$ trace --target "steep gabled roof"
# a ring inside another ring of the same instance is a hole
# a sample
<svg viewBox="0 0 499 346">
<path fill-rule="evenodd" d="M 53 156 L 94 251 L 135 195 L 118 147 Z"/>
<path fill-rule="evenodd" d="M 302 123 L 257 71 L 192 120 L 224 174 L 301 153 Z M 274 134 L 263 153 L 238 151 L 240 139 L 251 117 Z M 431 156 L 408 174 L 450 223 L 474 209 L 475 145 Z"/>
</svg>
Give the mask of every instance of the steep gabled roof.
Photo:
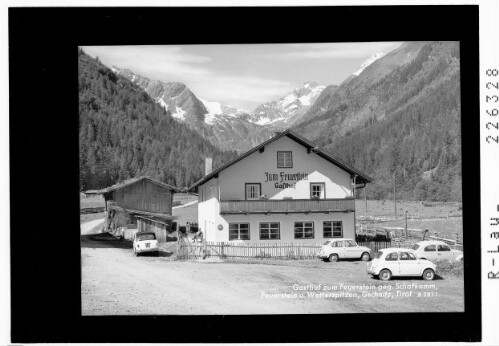
<svg viewBox="0 0 499 346">
<path fill-rule="evenodd" d="M 351 174 L 357 175 L 357 181 L 359 184 L 372 182 L 372 178 L 366 174 L 352 167 L 334 156 L 323 149 L 319 148 L 316 144 L 308 140 L 289 129 L 284 131 L 237 157 L 237 158 L 215 170 L 190 186 L 187 191 L 190 191 L 200 185 L 208 181 L 219 174 L 222 171 L 247 157 L 255 152 L 285 136 L 286 136 L 309 149 L 326 160 L 339 167 Z"/>
<path fill-rule="evenodd" d="M 154 184 L 169 190 L 176 192 L 180 192 L 180 190 L 168 184 L 158 181 L 146 176 L 142 176 L 134 178 L 133 178 L 111 186 L 100 190 L 98 190 L 98 193 L 102 194 L 117 190 L 118 190 L 127 186 L 129 186 L 139 182 L 143 180 L 147 180 Z"/>
</svg>

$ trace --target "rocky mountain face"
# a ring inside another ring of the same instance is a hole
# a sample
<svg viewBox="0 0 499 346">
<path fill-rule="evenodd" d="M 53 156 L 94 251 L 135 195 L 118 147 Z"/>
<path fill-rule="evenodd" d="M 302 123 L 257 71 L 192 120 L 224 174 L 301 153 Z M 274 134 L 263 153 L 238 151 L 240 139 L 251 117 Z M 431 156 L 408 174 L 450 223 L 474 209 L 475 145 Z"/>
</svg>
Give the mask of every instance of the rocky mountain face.
<svg viewBox="0 0 499 346">
<path fill-rule="evenodd" d="M 165 108 L 174 118 L 187 124 L 220 148 L 226 150 L 236 150 L 240 152 L 245 151 L 271 137 L 274 131 L 283 130 L 302 118 L 306 112 L 318 97 L 325 87 L 314 82 L 307 82 L 287 95 L 275 101 L 269 102 L 257 107 L 255 111 L 251 112 L 218 102 L 199 99 L 186 85 L 176 82 L 165 82 L 151 79 L 138 75 L 127 69 L 123 69 L 113 66 L 112 70 L 117 74 L 126 78 L 146 91 L 152 99 Z"/>
<path fill-rule="evenodd" d="M 156 102 L 169 112 L 175 119 L 186 124 L 219 148 L 225 150 L 234 150 L 242 152 L 271 137 L 271 131 L 247 120 L 248 112 L 225 104 L 198 99 L 194 93 L 183 83 L 154 80 L 136 74 L 130 70 L 113 67 L 112 70 L 117 74 L 126 78 L 143 89 Z"/>
<path fill-rule="evenodd" d="M 336 88 L 326 88 L 304 116 L 304 120 L 294 126 L 299 133 L 323 146 L 342 159 L 372 176 L 375 182 L 367 189 L 372 198 L 385 198 L 391 195 L 394 180 L 400 197 L 410 199 L 459 200 L 461 195 L 460 136 L 460 59 L 458 42 L 408 42 L 386 55 L 374 60 L 357 75 L 353 74 Z"/>
<path fill-rule="evenodd" d="M 334 139 L 345 135 L 348 130 L 360 125 L 372 117 L 383 118 L 390 103 L 396 100 L 395 95 L 390 96 L 384 91 L 379 83 L 388 75 L 399 67 L 409 63 L 416 57 L 420 49 L 424 46 L 424 42 L 412 42 L 403 44 L 404 45 L 384 56 L 377 54 L 370 58 L 355 72 L 337 87 L 327 87 L 303 117 L 304 121 L 298 126 L 314 139 L 322 137 L 329 137 L 333 134 Z M 379 98 L 382 93 L 386 98 Z M 333 132 L 331 126 L 335 127 Z M 406 87 L 401 84 L 401 88 Z"/>
<path fill-rule="evenodd" d="M 285 129 L 294 123 L 300 120 L 306 112 L 319 96 L 325 87 L 315 82 L 305 82 L 304 84 L 287 95 L 277 100 L 265 103 L 259 106 L 249 115 L 248 120 L 259 125 L 264 125 L 269 126 L 277 130 Z"/>
<path fill-rule="evenodd" d="M 138 75 L 127 69 L 123 69 L 113 66 L 112 68 L 113 72 L 126 78 L 146 91 L 150 97 L 170 112 L 173 117 L 179 120 L 185 121 L 189 124 L 192 123 L 203 122 L 207 110 L 204 105 L 185 84 L 177 82 L 163 82 L 158 80 L 154 80 Z"/>
</svg>

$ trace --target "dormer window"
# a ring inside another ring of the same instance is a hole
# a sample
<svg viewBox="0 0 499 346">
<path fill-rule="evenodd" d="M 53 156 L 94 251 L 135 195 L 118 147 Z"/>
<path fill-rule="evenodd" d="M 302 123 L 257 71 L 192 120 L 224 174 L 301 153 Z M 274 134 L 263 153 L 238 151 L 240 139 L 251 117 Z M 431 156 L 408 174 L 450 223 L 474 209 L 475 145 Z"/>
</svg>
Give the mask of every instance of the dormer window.
<svg viewBox="0 0 499 346">
<path fill-rule="evenodd" d="M 293 168 L 292 152 L 290 151 L 278 151 L 277 154 L 277 168 Z"/>
</svg>

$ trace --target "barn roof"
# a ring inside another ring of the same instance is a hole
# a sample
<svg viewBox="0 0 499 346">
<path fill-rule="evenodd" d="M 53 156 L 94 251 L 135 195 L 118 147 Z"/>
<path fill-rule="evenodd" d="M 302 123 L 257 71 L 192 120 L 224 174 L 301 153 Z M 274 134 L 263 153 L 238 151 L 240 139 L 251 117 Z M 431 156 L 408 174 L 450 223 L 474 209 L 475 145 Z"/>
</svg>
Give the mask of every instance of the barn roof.
<svg viewBox="0 0 499 346">
<path fill-rule="evenodd" d="M 158 181 L 146 176 L 142 176 L 130 179 L 129 179 L 122 182 L 100 190 L 99 189 L 98 193 L 102 194 L 121 189 L 139 182 L 143 180 L 147 180 L 152 183 L 159 186 L 172 191 L 176 192 L 180 192 L 180 190 L 168 184 Z"/>
<path fill-rule="evenodd" d="M 215 170 L 211 173 L 202 178 L 189 187 L 187 191 L 189 191 L 217 176 L 222 171 L 247 157 L 257 151 L 285 136 L 286 136 L 309 149 L 314 151 L 318 155 L 335 165 L 339 167 L 353 175 L 357 175 L 357 183 L 370 183 L 373 179 L 360 170 L 356 169 L 335 157 L 330 153 L 319 147 L 314 143 L 296 133 L 290 129 L 284 131 L 237 157 L 237 158 Z"/>
</svg>

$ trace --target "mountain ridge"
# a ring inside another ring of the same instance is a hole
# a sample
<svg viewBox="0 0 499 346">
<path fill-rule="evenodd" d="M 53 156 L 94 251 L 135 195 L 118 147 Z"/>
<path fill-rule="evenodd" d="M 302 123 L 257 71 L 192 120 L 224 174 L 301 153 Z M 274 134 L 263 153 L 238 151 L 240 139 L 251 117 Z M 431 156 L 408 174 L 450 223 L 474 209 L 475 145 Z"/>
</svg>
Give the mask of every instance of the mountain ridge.
<svg viewBox="0 0 499 346">
<path fill-rule="evenodd" d="M 460 81 L 459 44 L 455 42 L 409 42 L 373 62 L 357 76 L 350 77 L 331 92 L 323 92 L 311 109 L 306 119 L 293 127 L 295 131 L 316 142 L 348 163 L 374 177 L 374 182 L 368 189 L 368 195 L 372 198 L 385 198 L 392 194 L 394 181 L 400 198 L 424 200 L 461 200 L 460 123 Z M 435 172 L 429 176 L 428 171 Z"/>
</svg>

